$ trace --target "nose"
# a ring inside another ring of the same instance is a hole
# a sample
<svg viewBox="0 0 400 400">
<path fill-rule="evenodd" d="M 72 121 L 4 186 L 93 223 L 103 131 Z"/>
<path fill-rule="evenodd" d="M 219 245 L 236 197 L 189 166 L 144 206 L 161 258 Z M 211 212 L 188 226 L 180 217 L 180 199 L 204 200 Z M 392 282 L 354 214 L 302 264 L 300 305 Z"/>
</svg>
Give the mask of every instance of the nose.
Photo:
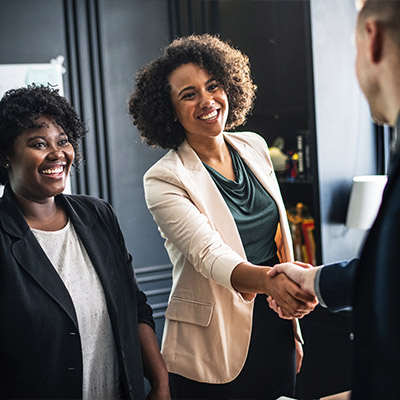
<svg viewBox="0 0 400 400">
<path fill-rule="evenodd" d="M 57 145 L 53 145 L 49 147 L 49 150 L 48 157 L 53 160 L 56 160 L 60 159 L 64 157 L 64 153 L 62 149 L 58 146 Z"/>
<path fill-rule="evenodd" d="M 203 92 L 200 98 L 199 104 L 201 108 L 207 108 L 213 105 L 215 102 L 213 98 L 212 93 L 207 92 Z"/>
</svg>

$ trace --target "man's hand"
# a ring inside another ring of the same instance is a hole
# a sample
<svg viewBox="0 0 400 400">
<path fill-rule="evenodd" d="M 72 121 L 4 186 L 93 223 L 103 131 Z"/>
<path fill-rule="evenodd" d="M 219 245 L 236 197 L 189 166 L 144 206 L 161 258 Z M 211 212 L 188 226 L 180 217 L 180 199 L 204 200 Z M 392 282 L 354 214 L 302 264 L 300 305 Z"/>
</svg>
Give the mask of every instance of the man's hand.
<svg viewBox="0 0 400 400">
<path fill-rule="evenodd" d="M 314 307 L 308 312 L 312 311 L 318 303 L 314 289 L 314 280 L 316 272 L 320 267 L 313 267 L 312 265 L 296 261 L 292 263 L 289 262 L 275 265 L 268 273 L 269 276 L 274 277 L 284 274 L 299 286 L 304 291 L 313 296 L 314 302 Z M 288 312 L 286 305 L 281 299 L 275 297 L 271 294 L 267 299 L 270 307 L 282 318 L 287 319 L 291 319 L 293 316 L 291 312 Z"/>
<path fill-rule="evenodd" d="M 284 273 L 286 276 L 299 285 L 300 288 L 308 293 L 313 296 L 317 296 L 314 290 L 314 280 L 317 270 L 322 267 L 314 267 L 310 264 L 296 261 L 292 263 L 288 262 L 286 263 L 276 264 L 268 273 L 269 276 L 275 276 L 280 273 Z"/>
</svg>

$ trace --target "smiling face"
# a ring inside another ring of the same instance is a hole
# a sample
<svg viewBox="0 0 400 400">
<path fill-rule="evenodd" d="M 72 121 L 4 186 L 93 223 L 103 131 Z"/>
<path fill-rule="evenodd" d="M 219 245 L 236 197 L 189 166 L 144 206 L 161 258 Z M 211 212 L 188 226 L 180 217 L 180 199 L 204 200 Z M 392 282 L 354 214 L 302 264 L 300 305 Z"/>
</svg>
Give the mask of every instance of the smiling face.
<svg viewBox="0 0 400 400">
<path fill-rule="evenodd" d="M 9 181 L 11 188 L 16 195 L 35 202 L 43 202 L 54 196 L 59 194 L 64 190 L 67 178 L 71 168 L 74 158 L 74 150 L 62 128 L 46 116 L 42 116 L 35 122 L 42 127 L 38 129 L 25 131 L 16 138 L 14 142 L 11 154 L 8 154 L 6 158 L 9 164 Z"/>
<path fill-rule="evenodd" d="M 226 122 L 229 108 L 227 96 L 225 92 L 218 82 L 204 69 L 193 63 L 189 63 L 181 66 L 172 72 L 169 79 L 171 100 L 176 117 L 183 127 L 186 133 L 186 137 L 190 143 L 191 140 L 202 141 L 208 138 L 217 136 L 223 132 Z"/>
</svg>

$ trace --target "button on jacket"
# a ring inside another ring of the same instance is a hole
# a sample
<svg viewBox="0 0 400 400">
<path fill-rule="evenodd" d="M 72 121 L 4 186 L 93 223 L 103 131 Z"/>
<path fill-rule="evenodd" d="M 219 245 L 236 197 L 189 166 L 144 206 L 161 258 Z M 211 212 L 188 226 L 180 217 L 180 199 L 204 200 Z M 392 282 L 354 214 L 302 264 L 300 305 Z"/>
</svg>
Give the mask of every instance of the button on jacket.
<svg viewBox="0 0 400 400">
<path fill-rule="evenodd" d="M 0 398 L 82 399 L 82 355 L 79 329 L 73 303 L 65 286 L 29 228 L 15 200 L 10 188 L 6 186 L 4 195 L 0 200 L 0 310 Z M 121 374 L 121 388 L 124 398 L 145 399 L 141 354 L 138 336 L 138 322 L 145 322 L 154 328 L 151 308 L 146 303 L 146 297 L 138 288 L 133 272 L 131 257 L 128 253 L 115 215 L 109 205 L 101 200 L 87 196 L 60 195 L 55 198 L 64 208 L 87 251 L 103 286 L 114 337 Z"/>
</svg>

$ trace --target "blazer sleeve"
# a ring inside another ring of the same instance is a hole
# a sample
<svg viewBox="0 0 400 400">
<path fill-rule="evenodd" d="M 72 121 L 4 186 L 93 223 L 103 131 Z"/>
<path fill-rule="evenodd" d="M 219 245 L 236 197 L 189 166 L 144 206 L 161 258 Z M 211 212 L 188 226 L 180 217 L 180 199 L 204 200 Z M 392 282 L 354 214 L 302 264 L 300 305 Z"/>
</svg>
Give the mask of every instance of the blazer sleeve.
<svg viewBox="0 0 400 400">
<path fill-rule="evenodd" d="M 353 291 L 353 287 L 355 272 L 359 261 L 358 257 L 349 261 L 334 263 L 325 265 L 321 270 L 319 277 L 319 292 L 325 305 L 332 311 L 336 312 L 339 311 L 352 308 Z"/>
<path fill-rule="evenodd" d="M 203 213 L 195 203 L 195 201 L 189 194 L 179 175 L 182 171 L 177 172 L 169 168 L 159 166 L 151 168 L 145 175 L 144 183 L 146 202 L 163 238 L 166 238 L 166 245 L 171 261 L 175 265 L 177 258 L 183 255 L 201 275 L 229 289 L 234 290 L 231 284 L 231 275 L 233 270 L 237 265 L 246 260 L 225 243 L 220 234 L 212 227 L 212 223 L 206 215 L 206 209 Z M 203 197 L 199 192 L 198 198 Z M 207 207 L 203 202 L 203 207 Z"/>
<path fill-rule="evenodd" d="M 145 323 L 152 327 L 153 330 L 155 330 L 155 323 L 152 315 L 153 313 L 151 306 L 147 302 L 147 297 L 144 292 L 139 289 L 135 274 L 131 255 L 127 250 L 124 239 L 117 217 L 112 208 L 110 204 L 105 203 L 108 209 L 111 219 L 111 225 L 113 228 L 113 232 L 115 232 L 116 241 L 118 242 L 120 250 L 123 255 L 125 262 L 124 267 L 127 273 L 132 284 L 132 289 L 136 297 L 138 317 L 138 323 Z"/>
</svg>

